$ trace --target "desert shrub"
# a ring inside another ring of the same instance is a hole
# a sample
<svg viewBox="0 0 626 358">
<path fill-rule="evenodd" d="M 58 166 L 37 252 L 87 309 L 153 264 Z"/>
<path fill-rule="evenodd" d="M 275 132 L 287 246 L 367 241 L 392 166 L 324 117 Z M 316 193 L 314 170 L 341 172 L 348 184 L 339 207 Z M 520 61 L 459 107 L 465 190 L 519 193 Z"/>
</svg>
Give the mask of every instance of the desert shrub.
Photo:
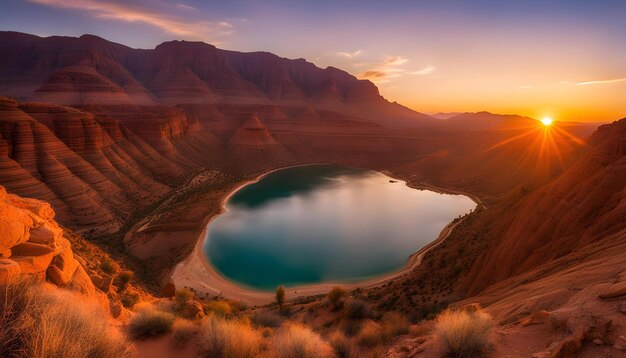
<svg viewBox="0 0 626 358">
<path fill-rule="evenodd" d="M 128 293 L 128 292 L 123 294 L 120 298 L 120 300 L 123 306 L 127 308 L 132 308 L 139 300 L 139 295 L 135 293 Z"/>
<path fill-rule="evenodd" d="M 176 347 L 183 347 L 200 332 L 199 326 L 188 320 L 179 319 L 174 322 L 172 326 L 172 336 L 173 342 Z"/>
<path fill-rule="evenodd" d="M 314 358 L 330 356 L 332 353 L 332 349 L 329 344 L 322 339 L 319 335 L 308 328 L 298 324 L 289 324 L 284 326 L 278 334 L 274 337 L 273 344 L 273 352 L 272 356 L 279 358 L 291 358 L 295 357 L 302 358 Z"/>
<path fill-rule="evenodd" d="M 352 337 L 357 335 L 361 329 L 362 325 L 362 321 L 348 320 L 344 320 L 341 325 L 343 331 L 347 336 Z"/>
<path fill-rule="evenodd" d="M 328 293 L 327 297 L 329 301 L 333 306 L 335 309 L 340 308 L 343 304 L 342 299 L 347 293 L 345 290 L 339 287 L 335 287 Z"/>
<path fill-rule="evenodd" d="M 283 316 L 271 311 L 263 311 L 255 313 L 252 317 L 252 321 L 256 326 L 265 327 L 276 328 L 281 326 L 285 320 Z"/>
<path fill-rule="evenodd" d="M 119 283 L 119 286 L 120 290 L 125 290 L 128 285 L 134 276 L 134 272 L 126 270 L 120 273 L 117 278 Z"/>
<path fill-rule="evenodd" d="M 335 353 L 339 358 L 349 358 L 355 356 L 355 350 L 352 341 L 342 333 L 339 331 L 334 331 L 329 337 L 329 342 Z"/>
<path fill-rule="evenodd" d="M 179 307 L 183 306 L 187 302 L 194 299 L 195 295 L 194 292 L 186 288 L 181 288 L 183 289 L 177 289 L 175 292 L 175 300 Z"/>
<path fill-rule="evenodd" d="M 203 309 L 206 314 L 212 313 L 218 316 L 224 317 L 231 314 L 232 310 L 231 306 L 228 302 L 224 301 L 209 301 L 202 304 Z"/>
<path fill-rule="evenodd" d="M 261 349 L 261 335 L 249 325 L 236 321 L 228 320 L 224 320 L 211 315 L 203 321 L 201 328 L 201 349 L 203 356 L 214 358 L 246 358 L 255 356 Z"/>
<path fill-rule="evenodd" d="M 448 309 L 437 317 L 435 330 L 441 340 L 444 349 L 448 352 L 451 357 L 460 358 L 480 356 L 488 346 L 490 333 L 493 327 L 491 316 L 483 311 L 479 310 L 473 312 L 465 310 L 452 310 Z"/>
<path fill-rule="evenodd" d="M 118 273 L 120 269 L 119 265 L 117 263 L 110 259 L 105 259 L 101 262 L 100 266 L 101 270 L 106 273 L 110 275 L 114 275 Z"/>
<path fill-rule="evenodd" d="M 367 321 L 362 325 L 361 329 L 356 337 L 357 342 L 361 345 L 367 347 L 373 347 L 381 343 L 382 338 L 381 333 L 381 327 L 376 323 L 372 321 Z"/>
<path fill-rule="evenodd" d="M 0 357 L 62 357 L 75 358 L 84 357 L 107 358 L 128 356 L 128 346 L 119 333 L 111 327 L 105 319 L 106 313 L 97 303 L 90 302 L 84 297 L 67 291 L 46 286 L 31 279 L 0 285 Z"/>
<path fill-rule="evenodd" d="M 405 316 L 402 315 L 395 312 L 391 312 L 384 315 L 382 321 L 382 327 L 381 329 L 383 338 L 388 339 L 400 335 L 409 333 L 409 323 Z"/>
<path fill-rule="evenodd" d="M 369 318 L 370 314 L 369 308 L 365 302 L 359 299 L 355 299 L 348 302 L 346 306 L 345 313 L 347 318 L 355 320 L 366 319 L 364 318 Z"/>
<path fill-rule="evenodd" d="M 285 290 L 284 286 L 280 285 L 276 288 L 275 293 L 275 297 L 276 301 L 280 308 L 281 310 L 283 307 L 283 306 L 285 299 Z"/>
<path fill-rule="evenodd" d="M 141 310 L 130 319 L 127 327 L 129 336 L 135 340 L 140 340 L 163 335 L 169 333 L 176 318 L 173 314 L 161 311 L 153 307 L 142 307 Z"/>
</svg>

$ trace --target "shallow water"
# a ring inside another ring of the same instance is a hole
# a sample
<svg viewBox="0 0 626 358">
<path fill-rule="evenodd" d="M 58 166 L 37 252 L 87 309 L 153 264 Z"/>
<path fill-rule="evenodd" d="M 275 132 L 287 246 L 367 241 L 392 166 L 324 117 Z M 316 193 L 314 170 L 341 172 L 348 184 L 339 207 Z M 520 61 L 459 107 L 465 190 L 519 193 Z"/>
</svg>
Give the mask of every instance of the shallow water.
<svg viewBox="0 0 626 358">
<path fill-rule="evenodd" d="M 466 196 L 441 194 L 432 191 L 411 189 L 402 182 L 390 182 L 390 178 L 375 171 L 330 165 L 317 165 L 283 169 L 269 174 L 256 183 L 244 187 L 233 195 L 226 204 L 228 211 L 215 219 L 209 225 L 203 248 L 206 255 L 215 268 L 227 278 L 245 286 L 263 290 L 272 290 L 278 285 L 308 284 L 329 281 L 355 281 L 401 269 L 410 255 L 437 238 L 441 230 L 455 218 L 469 212 L 476 204 Z"/>
</svg>

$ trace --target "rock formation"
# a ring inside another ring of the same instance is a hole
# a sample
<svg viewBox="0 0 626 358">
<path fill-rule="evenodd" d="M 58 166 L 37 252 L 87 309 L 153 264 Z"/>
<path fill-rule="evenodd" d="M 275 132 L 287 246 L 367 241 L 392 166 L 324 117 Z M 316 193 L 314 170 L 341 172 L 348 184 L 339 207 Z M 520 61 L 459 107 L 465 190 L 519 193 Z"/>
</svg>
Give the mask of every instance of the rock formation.
<svg viewBox="0 0 626 358">
<path fill-rule="evenodd" d="M 50 205 L 40 200 L 23 198 L 7 193 L 4 187 L 0 187 L 0 282 L 5 283 L 26 276 L 31 276 L 46 280 L 60 287 L 68 287 L 86 294 L 95 294 L 95 288 L 85 270 L 73 253 L 70 242 L 64 237 L 63 231 L 53 219 L 55 214 Z"/>
</svg>

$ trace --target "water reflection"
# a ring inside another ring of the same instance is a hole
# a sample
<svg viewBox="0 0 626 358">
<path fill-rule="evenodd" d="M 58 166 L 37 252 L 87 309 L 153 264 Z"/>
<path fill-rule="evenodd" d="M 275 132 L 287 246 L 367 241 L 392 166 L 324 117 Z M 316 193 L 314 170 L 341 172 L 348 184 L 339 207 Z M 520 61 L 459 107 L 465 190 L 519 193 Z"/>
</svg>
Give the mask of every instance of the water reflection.
<svg viewBox="0 0 626 358">
<path fill-rule="evenodd" d="M 345 281 L 368 277 L 399 269 L 405 262 L 409 255 L 435 239 L 444 226 L 456 217 L 470 211 L 476 205 L 468 197 L 457 195 L 447 195 L 407 188 L 403 183 L 391 183 L 388 177 L 373 171 L 329 165 L 289 168 L 272 173 L 255 183 L 244 188 L 231 197 L 227 205 L 229 211 L 216 219 L 209 225 L 208 238 L 204 246 L 207 256 L 217 269 L 227 277 L 242 284 L 261 289 L 272 289 L 279 284 L 291 285 L 333 280 Z"/>
</svg>

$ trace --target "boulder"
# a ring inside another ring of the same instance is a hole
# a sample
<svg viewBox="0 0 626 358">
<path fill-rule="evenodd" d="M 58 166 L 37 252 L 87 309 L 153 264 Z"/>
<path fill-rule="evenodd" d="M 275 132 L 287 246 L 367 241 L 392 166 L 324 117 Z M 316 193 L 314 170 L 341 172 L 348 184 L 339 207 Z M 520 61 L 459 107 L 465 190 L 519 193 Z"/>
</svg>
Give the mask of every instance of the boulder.
<svg viewBox="0 0 626 358">
<path fill-rule="evenodd" d="M 11 250 L 7 248 L 0 248 L 0 258 L 9 258 L 12 254 Z"/>
<path fill-rule="evenodd" d="M 113 318 L 122 319 L 126 318 L 126 311 L 122 305 L 118 303 L 112 303 L 110 307 L 110 312 Z"/>
<path fill-rule="evenodd" d="M 0 201 L 5 201 L 7 197 L 7 193 L 6 189 L 2 186 L 0 186 Z"/>
<path fill-rule="evenodd" d="M 111 286 L 114 278 L 109 275 L 103 273 L 99 275 L 91 275 L 90 278 L 94 285 L 99 289 L 104 292 L 108 292 Z"/>
<path fill-rule="evenodd" d="M 176 288 L 174 283 L 170 282 L 169 282 L 161 289 L 160 296 L 161 297 L 166 298 L 170 298 L 175 296 L 175 294 Z"/>
<path fill-rule="evenodd" d="M 46 271 L 46 276 L 49 281 L 58 286 L 61 287 L 65 286 L 69 281 L 69 278 L 57 267 L 53 265 L 50 265 Z"/>
<path fill-rule="evenodd" d="M 17 262 L 9 259 L 0 259 L 0 283 L 6 283 L 11 281 L 15 279 L 20 275 L 21 271 L 20 267 Z"/>
<path fill-rule="evenodd" d="M 461 308 L 462 310 L 469 313 L 473 313 L 477 312 L 481 310 L 481 307 L 479 303 L 471 303 L 466 305 Z"/>
<path fill-rule="evenodd" d="M 522 326 L 526 326 L 546 323 L 550 317 L 550 313 L 544 310 L 536 312 L 535 313 L 524 319 L 520 322 Z"/>
<path fill-rule="evenodd" d="M 69 281 L 74 274 L 79 265 L 79 263 L 74 257 L 71 247 L 66 247 L 55 256 L 52 261 L 52 264 L 61 270 Z"/>
<path fill-rule="evenodd" d="M 50 245 L 63 235 L 63 231 L 55 222 L 51 221 L 45 223 L 38 227 L 30 229 L 30 236 L 29 241 L 34 243 Z"/>
<path fill-rule="evenodd" d="M 67 287 L 82 293 L 86 295 L 91 296 L 95 295 L 96 291 L 95 287 L 92 282 L 84 268 L 79 265 L 71 279 L 68 283 Z"/>
<path fill-rule="evenodd" d="M 29 211 L 42 219 L 47 221 L 53 219 L 55 213 L 49 203 L 40 200 L 28 198 L 24 198 L 14 197 L 16 199 L 11 201 L 15 206 L 20 207 Z"/>
<path fill-rule="evenodd" d="M 599 297 L 603 299 L 609 299 L 618 297 L 626 295 L 626 281 L 621 281 L 623 282 L 618 282 L 610 285 L 604 289 L 599 293 Z"/>
<path fill-rule="evenodd" d="M 30 243 L 26 242 L 18 245 L 12 248 L 12 254 L 11 259 L 18 263 L 23 274 L 33 274 L 46 271 L 52 260 L 54 252 L 50 247 L 43 245 Z"/>
<path fill-rule="evenodd" d="M 29 215 L 14 206 L 1 202 L 0 203 L 0 213 L 2 214 L 0 217 L 0 248 L 10 248 L 24 242 L 28 241 L 30 228 L 33 226 L 33 222 Z"/>
<path fill-rule="evenodd" d="M 205 316 L 204 311 L 200 303 L 196 301 L 190 300 L 185 303 L 183 307 L 183 312 L 184 316 L 190 319 L 200 319 L 204 317 Z"/>
</svg>

